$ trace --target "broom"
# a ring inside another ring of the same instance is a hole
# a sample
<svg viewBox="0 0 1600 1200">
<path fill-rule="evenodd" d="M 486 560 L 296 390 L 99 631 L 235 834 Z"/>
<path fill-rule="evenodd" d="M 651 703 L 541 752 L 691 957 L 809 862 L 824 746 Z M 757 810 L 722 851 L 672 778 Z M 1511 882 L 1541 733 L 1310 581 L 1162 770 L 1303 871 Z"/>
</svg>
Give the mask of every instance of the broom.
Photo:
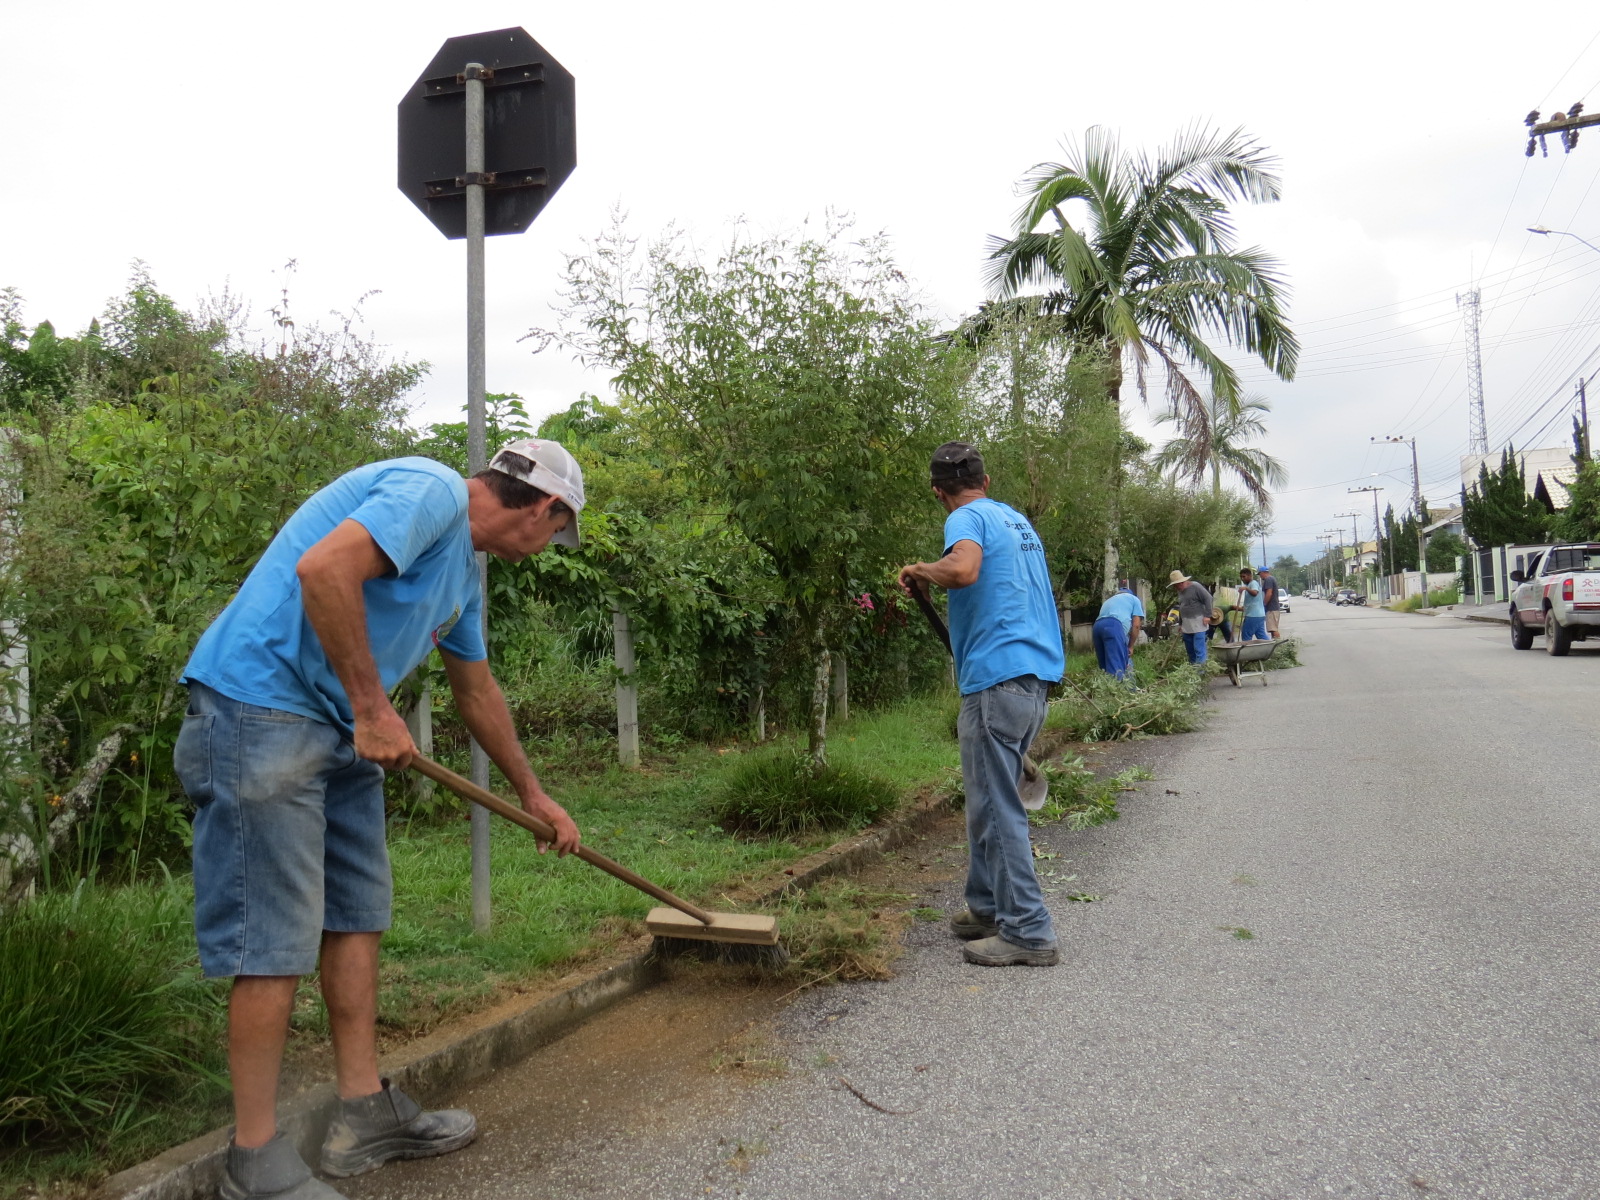
<svg viewBox="0 0 1600 1200">
<path fill-rule="evenodd" d="M 589 847 L 580 844 L 575 856 L 669 906 L 653 908 L 646 918 L 646 929 L 657 937 L 657 948 L 665 948 L 670 939 L 685 939 L 717 943 L 723 960 L 779 965 L 788 957 L 778 942 L 777 920 L 769 915 L 708 912 L 684 900 Z M 475 803 L 534 833 L 541 841 L 554 842 L 555 830 L 547 823 L 420 754 L 413 757 L 411 767 L 466 800 Z"/>
</svg>

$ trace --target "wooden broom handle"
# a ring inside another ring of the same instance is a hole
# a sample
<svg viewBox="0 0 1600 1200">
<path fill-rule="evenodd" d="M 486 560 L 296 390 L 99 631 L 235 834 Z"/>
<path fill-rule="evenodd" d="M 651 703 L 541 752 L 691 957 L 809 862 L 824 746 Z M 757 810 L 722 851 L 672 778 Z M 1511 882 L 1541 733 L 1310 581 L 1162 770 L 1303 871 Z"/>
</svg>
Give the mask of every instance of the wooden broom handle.
<svg viewBox="0 0 1600 1200">
<path fill-rule="evenodd" d="M 479 805 L 532 832 L 542 841 L 555 842 L 555 830 L 546 822 L 484 789 L 427 757 L 417 754 L 412 757 L 411 767 L 464 799 Z M 618 879 L 707 925 L 714 923 L 712 916 L 598 852 L 581 844 L 575 853 L 578 857 Z"/>
</svg>

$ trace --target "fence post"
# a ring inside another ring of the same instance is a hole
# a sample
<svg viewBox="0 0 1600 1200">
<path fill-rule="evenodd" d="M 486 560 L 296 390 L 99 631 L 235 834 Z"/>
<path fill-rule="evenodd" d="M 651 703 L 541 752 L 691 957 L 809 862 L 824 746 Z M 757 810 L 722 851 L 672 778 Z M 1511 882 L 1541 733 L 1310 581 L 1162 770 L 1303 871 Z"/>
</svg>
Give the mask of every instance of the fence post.
<svg viewBox="0 0 1600 1200">
<path fill-rule="evenodd" d="M 832 655 L 832 697 L 831 706 L 836 720 L 846 722 L 849 718 L 848 666 L 846 657 L 843 652 L 837 652 Z"/>
<path fill-rule="evenodd" d="M 614 655 L 618 678 L 616 689 L 619 764 L 631 768 L 639 766 L 640 758 L 637 699 L 637 686 L 634 680 L 635 662 L 629 617 L 620 607 L 613 607 Z"/>
<path fill-rule="evenodd" d="M 404 717 L 408 730 L 417 749 L 425 756 L 430 758 L 434 755 L 431 701 L 431 683 L 423 668 L 419 667 L 406 681 L 407 695 L 414 699 Z M 435 786 L 432 780 L 418 772 L 409 772 L 408 787 L 414 800 L 425 803 L 431 799 Z"/>
</svg>

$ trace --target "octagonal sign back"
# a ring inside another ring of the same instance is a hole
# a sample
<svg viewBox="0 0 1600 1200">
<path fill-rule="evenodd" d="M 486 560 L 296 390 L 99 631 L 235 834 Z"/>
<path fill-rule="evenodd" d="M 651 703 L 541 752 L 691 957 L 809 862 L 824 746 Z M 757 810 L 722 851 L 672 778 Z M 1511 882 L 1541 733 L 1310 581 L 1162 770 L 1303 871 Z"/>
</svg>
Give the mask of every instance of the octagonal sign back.
<svg viewBox="0 0 1600 1200">
<path fill-rule="evenodd" d="M 476 61 L 493 72 L 485 83 L 485 204 L 486 234 L 523 233 L 576 166 L 575 78 L 520 27 L 448 39 L 399 103 L 398 187 L 447 238 L 466 237 L 465 123 L 465 66 Z"/>
</svg>

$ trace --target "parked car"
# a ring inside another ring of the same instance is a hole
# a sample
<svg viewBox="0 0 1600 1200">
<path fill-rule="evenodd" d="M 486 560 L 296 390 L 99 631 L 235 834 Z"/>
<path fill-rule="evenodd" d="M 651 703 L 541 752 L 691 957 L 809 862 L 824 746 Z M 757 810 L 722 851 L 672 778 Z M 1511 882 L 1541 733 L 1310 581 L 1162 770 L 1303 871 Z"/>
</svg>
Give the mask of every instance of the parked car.
<svg viewBox="0 0 1600 1200">
<path fill-rule="evenodd" d="M 1306 589 L 1303 593 L 1301 597 L 1307 600 L 1317 600 L 1323 598 L 1323 589 L 1315 587 Z"/>
<path fill-rule="evenodd" d="M 1341 588 L 1334 594 L 1334 601 L 1337 606 L 1357 605 L 1364 606 L 1366 602 L 1366 594 L 1357 592 L 1353 589 L 1347 588 Z"/>
<path fill-rule="evenodd" d="M 1290 604 L 1291 594 L 1286 592 L 1280 594 L 1279 603 L 1280 611 L 1285 613 L 1290 612 L 1291 608 Z"/>
<path fill-rule="evenodd" d="M 1567 654 L 1573 641 L 1587 640 L 1592 632 L 1600 631 L 1600 543 L 1556 545 L 1530 556 L 1523 570 L 1512 570 L 1508 578 L 1517 585 L 1509 604 L 1512 647 L 1521 650 L 1531 649 L 1535 636 L 1545 635 L 1547 652 L 1555 657 Z"/>
</svg>

